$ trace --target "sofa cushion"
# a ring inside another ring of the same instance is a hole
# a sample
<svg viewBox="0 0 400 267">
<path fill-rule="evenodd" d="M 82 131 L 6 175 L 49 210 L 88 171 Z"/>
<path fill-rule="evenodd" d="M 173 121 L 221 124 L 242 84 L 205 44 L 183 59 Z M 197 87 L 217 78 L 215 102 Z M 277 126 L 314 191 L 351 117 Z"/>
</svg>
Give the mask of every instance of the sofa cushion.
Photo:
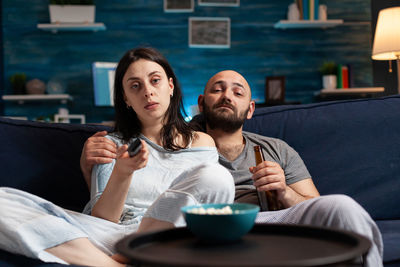
<svg viewBox="0 0 400 267">
<path fill-rule="evenodd" d="M 384 249 L 384 262 L 397 262 L 400 266 L 400 220 L 385 220 L 383 221 L 378 221 L 376 222 L 381 232 L 384 244 L 385 244 Z"/>
<path fill-rule="evenodd" d="M 0 142 L 2 146 L 0 150 L 0 161 L 2 173 L 0 180 L 0 186 L 4 186 L 16 188 L 32 193 L 53 202 L 61 207 L 77 211 L 81 211 L 89 198 L 89 192 L 80 170 L 79 160 L 83 145 L 87 138 L 97 131 L 104 129 L 111 129 L 100 126 L 95 126 L 68 124 L 57 124 L 15 120 L 0 118 Z"/>
<path fill-rule="evenodd" d="M 67 265 L 55 263 L 47 263 L 43 262 L 40 260 L 31 258 L 6 252 L 7 251 L 0 250 L 0 266 L 3 267 L 24 267 L 28 266 L 33 267 L 62 267 Z M 67 266 L 74 267 L 78 267 L 78 265 L 69 265 Z"/>
<path fill-rule="evenodd" d="M 252 120 L 246 121 L 245 130 L 268 136 L 282 139 L 299 152 L 311 174 L 315 183 L 321 194 L 328 194 L 341 193 L 351 196 L 363 206 L 371 215 L 375 219 L 387 219 L 400 218 L 400 210 L 397 205 L 400 201 L 400 195 L 398 191 L 400 184 L 400 96 L 394 96 L 371 99 L 325 102 L 315 104 L 269 107 L 256 110 Z"/>
</svg>

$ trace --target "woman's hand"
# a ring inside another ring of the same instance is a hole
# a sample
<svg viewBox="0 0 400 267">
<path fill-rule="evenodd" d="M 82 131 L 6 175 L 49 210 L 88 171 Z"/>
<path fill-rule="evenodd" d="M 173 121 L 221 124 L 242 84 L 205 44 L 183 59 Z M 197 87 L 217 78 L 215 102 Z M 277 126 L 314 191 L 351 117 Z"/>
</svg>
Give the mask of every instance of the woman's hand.
<svg viewBox="0 0 400 267">
<path fill-rule="evenodd" d="M 115 166 L 104 190 L 99 199 L 94 206 L 91 215 L 117 223 L 121 217 L 131 181 L 132 176 L 135 171 L 146 166 L 149 153 L 146 142 L 141 139 L 142 147 L 138 153 L 134 156 L 130 158 L 127 151 L 128 147 L 126 144 L 117 149 L 117 156 Z"/>
<path fill-rule="evenodd" d="M 135 171 L 145 167 L 147 165 L 149 152 L 147 145 L 145 141 L 141 140 L 142 147 L 136 155 L 132 157 L 129 156 L 128 149 L 128 145 L 124 145 L 120 146 L 117 150 L 117 154 L 115 167 L 114 167 L 117 174 L 122 177 L 130 177 L 133 173 Z"/>
</svg>

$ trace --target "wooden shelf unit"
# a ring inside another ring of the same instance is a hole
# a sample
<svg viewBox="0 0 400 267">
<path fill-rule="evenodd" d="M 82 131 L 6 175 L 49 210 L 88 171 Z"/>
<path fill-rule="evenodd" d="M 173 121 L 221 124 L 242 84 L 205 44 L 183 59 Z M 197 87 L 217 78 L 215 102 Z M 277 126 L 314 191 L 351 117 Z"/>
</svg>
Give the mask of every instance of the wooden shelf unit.
<svg viewBox="0 0 400 267">
<path fill-rule="evenodd" d="M 341 19 L 336 19 L 334 20 L 295 20 L 297 21 L 281 20 L 274 24 L 274 28 L 279 29 L 291 29 L 310 28 L 326 28 L 338 26 L 338 25 L 343 24 L 343 20 Z"/>
<path fill-rule="evenodd" d="M 106 26 L 102 23 L 84 23 L 80 24 L 74 23 L 49 23 L 45 24 L 37 24 L 37 28 L 41 30 L 48 31 L 53 32 L 51 33 L 56 33 L 59 31 L 101 31 L 106 30 Z"/>
<path fill-rule="evenodd" d="M 67 101 L 72 100 L 73 100 L 72 96 L 71 96 L 67 94 L 34 94 L 30 95 L 3 95 L 2 97 L 3 101 L 15 101 L 19 103 L 19 104 L 23 104 L 26 101 L 59 101 L 63 104 L 67 103 Z"/>
</svg>

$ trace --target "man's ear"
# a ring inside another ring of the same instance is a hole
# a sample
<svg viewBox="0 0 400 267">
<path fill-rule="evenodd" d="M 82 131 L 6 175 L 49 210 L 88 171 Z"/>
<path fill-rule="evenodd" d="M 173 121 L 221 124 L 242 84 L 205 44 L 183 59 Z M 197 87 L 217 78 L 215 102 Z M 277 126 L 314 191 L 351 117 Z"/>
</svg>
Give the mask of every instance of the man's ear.
<svg viewBox="0 0 400 267">
<path fill-rule="evenodd" d="M 251 119 L 253 114 L 254 114 L 255 108 L 255 101 L 251 100 L 249 104 L 250 106 L 249 105 L 249 110 L 247 114 L 247 118 L 246 116 L 247 119 Z"/>
<path fill-rule="evenodd" d="M 198 98 L 198 108 L 201 114 L 203 111 L 204 99 L 204 95 L 200 94 Z"/>
</svg>

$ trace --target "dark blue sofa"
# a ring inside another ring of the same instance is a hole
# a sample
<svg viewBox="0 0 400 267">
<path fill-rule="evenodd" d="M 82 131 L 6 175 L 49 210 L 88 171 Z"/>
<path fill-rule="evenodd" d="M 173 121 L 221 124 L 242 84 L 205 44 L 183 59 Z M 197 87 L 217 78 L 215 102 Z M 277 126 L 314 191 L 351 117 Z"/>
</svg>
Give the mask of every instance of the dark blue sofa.
<svg viewBox="0 0 400 267">
<path fill-rule="evenodd" d="M 383 235 L 384 243 L 384 266 L 400 266 L 400 95 L 375 99 L 353 100 L 289 106 L 279 106 L 257 109 L 253 119 L 245 123 L 245 130 L 285 140 L 298 151 L 305 162 L 321 194 L 341 193 L 351 196 L 363 206 L 376 221 Z M 89 194 L 79 168 L 79 158 L 84 141 L 95 132 L 106 128 L 101 126 L 56 124 L 19 121 L 0 118 L 0 156 L 1 172 L 0 185 L 19 188 L 41 196 L 65 208 L 80 211 L 88 200 Z M 45 264 L 33 259 L 0 251 L 0 266 L 61 266 L 57 264 Z"/>
</svg>

